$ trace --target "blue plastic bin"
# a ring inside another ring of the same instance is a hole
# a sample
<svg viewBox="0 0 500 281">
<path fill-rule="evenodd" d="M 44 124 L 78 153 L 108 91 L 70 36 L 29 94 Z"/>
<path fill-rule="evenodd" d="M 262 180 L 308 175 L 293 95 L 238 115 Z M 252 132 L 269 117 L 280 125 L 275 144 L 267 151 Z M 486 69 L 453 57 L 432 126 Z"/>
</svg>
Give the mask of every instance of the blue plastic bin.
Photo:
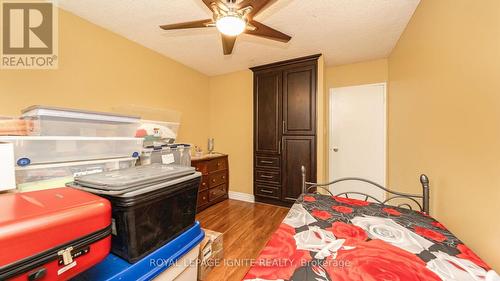
<svg viewBox="0 0 500 281">
<path fill-rule="evenodd" d="M 194 225 L 186 231 L 162 247 L 133 264 L 131 264 L 124 260 L 110 253 L 105 260 L 83 273 L 72 279 L 75 281 L 86 281 L 137 280 L 143 281 L 152 279 L 166 270 L 173 264 L 203 241 L 205 234 L 202 230 L 197 220 Z M 153 260 L 162 262 L 151 262 Z"/>
</svg>

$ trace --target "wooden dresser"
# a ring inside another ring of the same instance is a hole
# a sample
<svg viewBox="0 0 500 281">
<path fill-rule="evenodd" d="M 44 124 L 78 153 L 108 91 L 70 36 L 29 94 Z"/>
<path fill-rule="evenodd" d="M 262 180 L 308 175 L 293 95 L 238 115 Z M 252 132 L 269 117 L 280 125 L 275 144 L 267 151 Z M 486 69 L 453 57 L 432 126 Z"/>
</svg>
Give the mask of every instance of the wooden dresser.
<svg viewBox="0 0 500 281">
<path fill-rule="evenodd" d="M 202 178 L 199 189 L 197 205 L 197 212 L 198 212 L 207 208 L 228 198 L 229 177 L 228 162 L 228 156 L 221 154 L 216 154 L 212 155 L 207 155 L 200 158 L 192 158 L 191 164 L 198 171 L 202 173 Z"/>
</svg>

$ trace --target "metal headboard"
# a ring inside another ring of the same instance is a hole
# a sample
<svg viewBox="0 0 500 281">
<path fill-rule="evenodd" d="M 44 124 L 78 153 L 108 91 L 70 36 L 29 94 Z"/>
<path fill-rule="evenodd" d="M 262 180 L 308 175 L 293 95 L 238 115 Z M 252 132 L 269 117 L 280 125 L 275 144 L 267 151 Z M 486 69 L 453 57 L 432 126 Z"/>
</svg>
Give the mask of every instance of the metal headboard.
<svg viewBox="0 0 500 281">
<path fill-rule="evenodd" d="M 312 183 L 306 181 L 306 170 L 304 166 L 301 167 L 302 179 L 302 189 L 303 193 L 317 192 L 318 188 L 323 190 L 332 196 L 344 196 L 349 199 L 349 194 L 353 194 L 365 196 L 364 201 L 367 201 L 369 198 L 381 204 L 385 204 L 394 199 L 407 199 L 416 204 L 422 212 L 429 214 L 430 190 L 428 177 L 423 173 L 420 177 L 420 181 L 423 191 L 421 195 L 404 193 L 393 191 L 373 181 L 361 178 L 351 177 L 342 178 L 326 183 Z M 358 181 L 367 183 L 377 187 L 394 196 L 392 196 L 382 201 L 370 195 L 359 192 L 351 191 L 353 192 L 343 192 L 335 195 L 330 191 L 328 187 L 337 183 L 346 181 Z M 408 207 L 409 209 L 413 209 L 409 203 L 403 203 L 396 206 L 401 207 Z"/>
</svg>

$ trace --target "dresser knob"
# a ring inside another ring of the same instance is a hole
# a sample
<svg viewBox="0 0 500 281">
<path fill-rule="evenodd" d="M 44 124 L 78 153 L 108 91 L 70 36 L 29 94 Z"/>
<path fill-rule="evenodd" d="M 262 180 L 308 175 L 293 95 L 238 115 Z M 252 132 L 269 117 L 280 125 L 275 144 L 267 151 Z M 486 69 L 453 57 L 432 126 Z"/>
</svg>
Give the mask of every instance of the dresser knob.
<svg viewBox="0 0 500 281">
<path fill-rule="evenodd" d="M 226 177 L 224 176 L 222 176 L 222 179 L 226 179 Z"/>
<path fill-rule="evenodd" d="M 216 181 L 216 179 L 212 179 L 212 182 L 215 183 Z"/>
<path fill-rule="evenodd" d="M 206 186 L 206 182 L 204 182 L 203 181 L 202 186 Z"/>
</svg>

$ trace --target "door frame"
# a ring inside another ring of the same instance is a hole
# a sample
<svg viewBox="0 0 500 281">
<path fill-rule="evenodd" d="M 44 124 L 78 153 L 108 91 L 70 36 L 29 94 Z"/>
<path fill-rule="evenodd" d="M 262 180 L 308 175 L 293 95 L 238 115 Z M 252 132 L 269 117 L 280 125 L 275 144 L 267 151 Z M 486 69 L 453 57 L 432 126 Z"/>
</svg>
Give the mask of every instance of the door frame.
<svg viewBox="0 0 500 281">
<path fill-rule="evenodd" d="M 332 173 L 330 173 L 332 155 L 333 153 L 331 147 L 333 136 L 333 125 L 331 121 L 333 117 L 333 100 L 334 90 L 338 89 L 347 88 L 351 88 L 367 86 L 383 86 L 383 97 L 384 115 L 383 113 L 384 123 L 383 133 L 384 141 L 384 154 L 383 158 L 384 166 L 384 182 L 380 184 L 386 187 L 388 179 L 388 161 L 387 163 L 388 155 L 388 134 L 387 136 L 388 128 L 388 121 L 387 114 L 388 110 L 387 101 L 387 82 L 381 82 L 379 83 L 364 84 L 349 86 L 339 87 L 335 87 L 329 88 L 328 101 L 328 143 L 327 147 L 328 151 L 327 170 L 328 181 L 331 182 L 332 180 Z"/>
</svg>

